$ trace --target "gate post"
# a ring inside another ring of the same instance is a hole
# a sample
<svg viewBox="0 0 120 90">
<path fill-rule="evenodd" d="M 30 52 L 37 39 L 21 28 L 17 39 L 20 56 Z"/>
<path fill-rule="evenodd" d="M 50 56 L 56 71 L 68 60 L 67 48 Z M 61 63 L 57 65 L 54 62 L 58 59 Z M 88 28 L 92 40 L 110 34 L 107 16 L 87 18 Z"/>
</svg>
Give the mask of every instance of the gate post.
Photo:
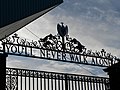
<svg viewBox="0 0 120 90">
<path fill-rule="evenodd" d="M 6 82 L 6 60 L 7 54 L 1 54 L 0 52 L 0 88 L 1 90 L 5 90 Z"/>
<path fill-rule="evenodd" d="M 118 63 L 111 66 L 103 70 L 108 73 L 110 82 L 110 90 L 119 90 L 120 88 L 120 62 L 118 62 Z"/>
</svg>

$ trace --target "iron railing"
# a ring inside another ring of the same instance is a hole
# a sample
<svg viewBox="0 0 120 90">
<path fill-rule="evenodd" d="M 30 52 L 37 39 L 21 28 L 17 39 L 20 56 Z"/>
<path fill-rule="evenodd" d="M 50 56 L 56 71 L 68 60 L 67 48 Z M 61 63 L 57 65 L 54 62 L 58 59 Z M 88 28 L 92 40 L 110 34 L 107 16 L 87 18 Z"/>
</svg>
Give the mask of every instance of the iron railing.
<svg viewBox="0 0 120 90">
<path fill-rule="evenodd" d="M 10 68 L 6 68 L 6 90 L 109 90 L 109 80 L 108 78 L 100 77 L 87 76 L 83 75 L 79 75 L 63 73 L 48 72 L 42 71 L 31 70 L 23 69 Z"/>
</svg>

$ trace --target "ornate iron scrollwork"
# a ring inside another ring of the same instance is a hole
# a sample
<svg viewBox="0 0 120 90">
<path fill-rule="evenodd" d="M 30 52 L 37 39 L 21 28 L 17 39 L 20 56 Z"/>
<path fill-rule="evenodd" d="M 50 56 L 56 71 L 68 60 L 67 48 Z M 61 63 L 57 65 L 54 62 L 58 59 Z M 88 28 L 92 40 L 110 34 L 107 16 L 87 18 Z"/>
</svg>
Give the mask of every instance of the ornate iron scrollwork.
<svg viewBox="0 0 120 90">
<path fill-rule="evenodd" d="M 57 50 L 63 51 L 63 46 L 62 48 L 63 44 L 63 43 L 59 35 L 55 35 L 55 36 L 51 34 L 48 35 L 43 38 L 41 38 L 37 41 L 33 41 L 33 40 L 30 42 L 25 39 L 23 39 L 19 37 L 18 38 L 18 34 L 15 34 L 11 37 L 7 37 L 6 39 L 2 40 L 2 43 L 19 44 L 17 45 L 29 46 L 33 47 L 46 49 Z M 72 39 L 73 38 L 69 38 L 68 34 L 66 37 L 68 39 L 64 40 L 67 42 L 64 43 L 65 47 L 64 50 L 65 52 L 82 53 L 83 49 L 85 49 L 85 45 L 84 47 L 79 41 L 74 38 Z"/>
<path fill-rule="evenodd" d="M 82 63 L 91 65 L 104 66 L 109 66 L 120 61 L 120 59 L 115 56 L 114 57 L 111 53 L 107 53 L 103 48 L 101 51 L 95 51 L 89 50 L 76 39 L 75 38 L 71 38 L 68 34 L 68 26 L 64 26 L 62 22 L 61 26 L 59 23 L 57 26 L 58 33 L 59 34 L 55 35 L 50 34 L 44 37 L 45 38 L 40 38 L 40 39 L 36 41 L 32 40 L 33 41 L 29 41 L 26 39 L 21 38 L 17 35 L 19 34 L 14 34 L 13 36 L 5 38 L 3 41 L 2 39 L 3 49 L 7 49 L 6 50 L 2 50 L 5 51 L 7 53 L 8 53 L 16 55 L 20 55 L 44 58 L 58 60 L 78 63 Z M 35 55 L 37 53 L 32 53 L 36 50 L 34 49 L 38 49 L 39 54 Z M 91 61 L 89 64 L 88 57 L 92 58 L 91 59 Z M 67 57 L 69 53 L 69 57 L 67 60 Z M 82 61 L 81 59 L 82 57 Z"/>
<path fill-rule="evenodd" d="M 62 46 L 63 43 L 61 37 L 59 35 L 55 35 L 55 36 L 51 34 L 48 35 L 43 38 L 41 38 L 37 41 L 33 41 L 33 39 L 31 42 L 26 40 L 27 39 L 23 39 L 18 36 L 18 34 L 14 34 L 13 36 L 5 38 L 6 39 L 2 40 L 2 43 L 13 44 L 21 45 L 25 46 L 29 46 L 39 48 L 54 50 L 63 51 Z M 65 41 L 64 45 L 65 45 L 64 53 L 65 52 L 76 53 L 80 53 L 86 55 L 100 57 L 110 58 L 111 60 L 114 59 L 119 60 L 119 58 L 116 58 L 118 57 L 112 55 L 111 53 L 107 53 L 105 50 L 105 49 L 100 50 L 102 51 L 97 51 L 93 52 L 92 50 L 87 50 L 84 45 L 81 44 L 77 39 L 73 38 L 73 39 L 68 36 L 70 35 L 67 35 Z"/>
<path fill-rule="evenodd" d="M 16 90 L 17 88 L 17 76 L 8 76 L 7 75 L 6 80 L 7 78 L 6 85 L 7 90 Z M 10 85 L 10 83 L 11 83 L 11 84 Z"/>
</svg>

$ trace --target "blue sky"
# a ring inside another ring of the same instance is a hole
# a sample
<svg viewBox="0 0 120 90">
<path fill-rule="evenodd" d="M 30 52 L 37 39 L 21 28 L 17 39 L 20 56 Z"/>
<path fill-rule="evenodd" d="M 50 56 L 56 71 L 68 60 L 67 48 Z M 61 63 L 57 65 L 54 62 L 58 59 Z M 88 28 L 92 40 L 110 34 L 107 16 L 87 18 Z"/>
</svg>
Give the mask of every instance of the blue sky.
<svg viewBox="0 0 120 90">
<path fill-rule="evenodd" d="M 118 57 L 120 57 L 120 34 L 120 7 L 120 1 L 118 0 L 64 0 L 64 3 L 59 6 L 43 16 L 34 21 L 28 25 L 26 27 L 39 37 L 43 37 L 51 33 L 55 35 L 57 32 L 56 27 L 57 23 L 64 22 L 69 28 L 69 35 L 74 38 L 76 38 L 84 45 L 89 49 L 95 50 L 99 50 L 99 51 L 103 48 L 108 52 L 109 52 Z M 106 76 L 106 75 L 102 70 L 101 68 L 95 67 L 86 66 L 80 65 L 65 63 L 50 61 L 41 60 L 28 58 L 10 56 L 7 62 L 7 66 L 14 67 L 27 68 L 40 70 L 55 71 L 74 73 L 92 75 L 91 72 L 96 75 L 102 76 L 100 75 Z M 19 36 L 30 39 L 31 40 L 37 40 L 39 39 L 29 32 L 24 27 L 18 31 Z M 87 69 L 86 70 L 82 68 L 81 67 L 81 66 Z M 89 73 L 87 70 L 88 70 L 90 71 Z"/>
</svg>

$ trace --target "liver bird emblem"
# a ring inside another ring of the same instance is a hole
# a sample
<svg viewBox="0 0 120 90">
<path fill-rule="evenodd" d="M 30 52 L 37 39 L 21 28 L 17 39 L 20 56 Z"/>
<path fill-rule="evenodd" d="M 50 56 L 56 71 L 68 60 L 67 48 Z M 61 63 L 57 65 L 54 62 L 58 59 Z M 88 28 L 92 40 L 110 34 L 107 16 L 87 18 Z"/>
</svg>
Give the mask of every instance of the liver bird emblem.
<svg viewBox="0 0 120 90">
<path fill-rule="evenodd" d="M 63 37 L 68 34 L 68 26 L 66 25 L 65 27 L 63 22 L 62 21 L 60 26 L 60 24 L 57 24 L 57 28 L 58 34 L 62 37 Z"/>
</svg>

